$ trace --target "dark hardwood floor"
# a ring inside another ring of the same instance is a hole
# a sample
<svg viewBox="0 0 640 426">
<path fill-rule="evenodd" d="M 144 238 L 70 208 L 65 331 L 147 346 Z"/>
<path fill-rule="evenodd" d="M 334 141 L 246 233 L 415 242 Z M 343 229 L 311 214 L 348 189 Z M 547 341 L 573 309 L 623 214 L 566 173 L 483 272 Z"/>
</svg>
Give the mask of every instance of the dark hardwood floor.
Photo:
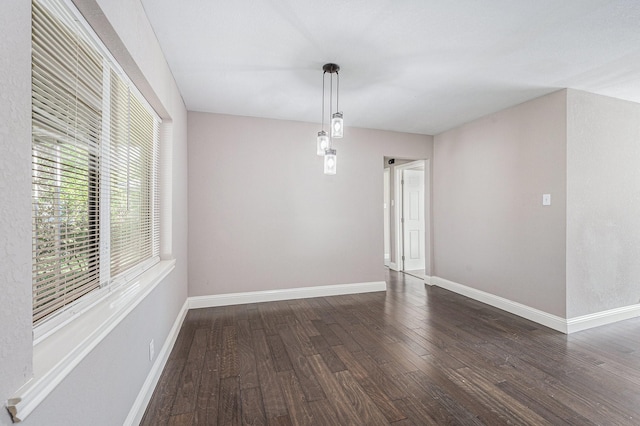
<svg viewBox="0 0 640 426">
<path fill-rule="evenodd" d="M 389 272 L 387 292 L 190 310 L 143 419 L 143 425 L 233 425 L 237 424 L 310 425 L 371 425 L 513 424 L 640 425 L 640 318 L 577 333 L 567 336 L 437 287 L 427 288 L 417 278 Z"/>
</svg>

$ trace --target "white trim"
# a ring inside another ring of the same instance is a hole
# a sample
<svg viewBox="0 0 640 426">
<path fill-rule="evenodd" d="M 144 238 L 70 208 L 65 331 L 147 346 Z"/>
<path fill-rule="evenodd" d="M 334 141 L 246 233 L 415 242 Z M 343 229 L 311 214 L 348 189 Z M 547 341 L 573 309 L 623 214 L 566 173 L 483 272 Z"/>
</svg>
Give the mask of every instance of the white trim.
<svg viewBox="0 0 640 426">
<path fill-rule="evenodd" d="M 399 270 L 397 264 L 398 263 L 393 262 L 389 262 L 388 267 L 392 270 L 398 272 L 399 272 Z"/>
<path fill-rule="evenodd" d="M 261 291 L 202 296 L 188 297 L 189 307 L 191 309 L 263 302 L 309 298 L 351 294 L 384 291 L 386 291 L 386 282 L 382 281 L 371 282 L 310 287 Z"/>
<path fill-rule="evenodd" d="M 434 276 L 430 279 L 431 285 L 435 285 L 503 310 L 535 322 L 566 334 L 572 333 L 633 318 L 640 317 L 640 304 L 636 304 L 594 313 L 568 319 L 562 318 L 516 302 L 495 295 Z"/>
<path fill-rule="evenodd" d="M 392 243 L 391 234 L 391 213 L 392 209 L 391 196 L 391 169 L 386 167 L 383 170 L 383 214 L 384 220 L 383 227 L 384 241 L 383 245 L 384 259 L 384 265 L 387 267 L 391 259 L 391 247 Z"/>
<path fill-rule="evenodd" d="M 124 425 L 139 425 L 146 410 L 148 404 L 151 398 L 174 345 L 188 311 L 188 300 L 185 301 L 156 359 L 131 409 L 127 417 L 124 422 Z"/>
<path fill-rule="evenodd" d="M 404 268 L 404 263 L 402 259 L 403 253 L 403 229 L 402 218 L 403 200 L 402 171 L 404 170 L 397 165 L 394 170 L 394 182 L 395 186 L 394 191 L 394 223 L 393 225 L 395 229 L 395 257 L 396 261 L 394 270 L 399 271 Z"/>
<path fill-rule="evenodd" d="M 553 329 L 566 334 L 568 331 L 568 327 L 566 319 L 548 313 L 522 304 L 517 302 L 476 289 L 438 277 L 433 276 L 431 279 L 432 284 L 487 304 Z"/>
<path fill-rule="evenodd" d="M 628 319 L 635 318 L 640 316 L 640 303 L 632 305 L 621 307 L 572 318 L 567 320 L 567 327 L 568 333 L 576 332 Z"/>
<path fill-rule="evenodd" d="M 158 181 L 160 193 L 160 255 L 161 259 L 170 259 L 172 255 L 173 215 L 172 199 L 174 201 L 173 190 L 173 181 L 172 177 L 175 176 L 173 172 L 173 124 L 168 118 L 161 123 L 159 131 L 160 136 L 159 145 L 159 172 Z"/>
<path fill-rule="evenodd" d="M 426 275 L 424 277 L 424 284 L 429 286 L 433 286 L 434 285 L 432 281 L 432 279 L 433 277 Z"/>
<path fill-rule="evenodd" d="M 424 187 L 423 191 L 424 215 L 424 252 L 425 256 L 424 263 L 424 269 L 430 268 L 431 236 L 430 220 L 431 192 L 430 159 L 418 159 L 404 164 L 394 165 L 395 174 L 394 179 L 394 214 L 395 238 L 396 260 L 398 266 L 392 269 L 399 272 L 407 268 L 402 260 L 403 242 L 403 226 L 401 222 L 401 211 L 403 207 L 403 188 L 402 183 L 404 170 L 421 169 L 424 173 Z"/>
<path fill-rule="evenodd" d="M 18 390 L 13 398 L 8 400 L 7 407 L 12 416 L 14 422 L 23 421 L 92 350 L 143 300 L 175 267 L 175 260 L 166 260 L 157 264 L 131 282 L 111 292 L 91 309 L 79 315 L 59 329 L 34 345 L 33 362 L 34 377 Z"/>
</svg>

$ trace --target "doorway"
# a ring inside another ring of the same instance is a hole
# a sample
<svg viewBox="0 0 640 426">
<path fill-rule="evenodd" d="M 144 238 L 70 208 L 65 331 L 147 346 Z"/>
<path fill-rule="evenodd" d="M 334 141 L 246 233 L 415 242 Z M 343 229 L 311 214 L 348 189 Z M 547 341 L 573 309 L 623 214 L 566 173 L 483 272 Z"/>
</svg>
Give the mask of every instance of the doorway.
<svg viewBox="0 0 640 426">
<path fill-rule="evenodd" d="M 396 250 L 395 257 L 398 270 L 422 279 L 427 277 L 427 263 L 430 258 L 426 242 L 427 218 L 428 212 L 425 207 L 425 188 L 428 188 L 427 181 L 429 174 L 428 161 L 418 160 L 395 166 L 395 208 Z"/>
<path fill-rule="evenodd" d="M 391 206 L 391 176 L 390 169 L 386 168 L 385 167 L 383 175 L 384 183 L 383 181 L 384 195 L 383 207 L 384 223 L 384 265 L 389 267 L 391 262 L 391 237 L 390 226 L 391 216 L 390 212 Z"/>
</svg>

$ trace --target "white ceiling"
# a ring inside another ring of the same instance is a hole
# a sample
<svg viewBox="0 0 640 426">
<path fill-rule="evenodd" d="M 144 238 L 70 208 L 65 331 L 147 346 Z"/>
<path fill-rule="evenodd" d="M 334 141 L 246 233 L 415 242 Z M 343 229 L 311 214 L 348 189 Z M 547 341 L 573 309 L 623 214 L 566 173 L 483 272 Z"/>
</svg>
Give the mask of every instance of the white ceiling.
<svg viewBox="0 0 640 426">
<path fill-rule="evenodd" d="M 340 65 L 340 109 L 344 111 L 346 126 L 435 134 L 482 116 L 556 90 L 567 87 L 640 102 L 640 0 L 347 0 L 141 0 L 189 110 L 320 123 L 322 64 L 332 61 Z"/>
</svg>

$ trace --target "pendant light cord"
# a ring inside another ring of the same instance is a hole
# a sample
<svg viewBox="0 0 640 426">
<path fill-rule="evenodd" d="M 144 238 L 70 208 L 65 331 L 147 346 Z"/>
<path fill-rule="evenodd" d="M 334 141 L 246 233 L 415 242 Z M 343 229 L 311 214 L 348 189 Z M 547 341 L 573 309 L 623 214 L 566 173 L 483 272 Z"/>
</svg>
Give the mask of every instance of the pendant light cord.
<svg viewBox="0 0 640 426">
<path fill-rule="evenodd" d="M 322 77 L 323 81 L 322 86 L 322 119 L 321 123 L 322 127 L 322 131 L 324 131 L 324 119 L 325 105 L 324 107 L 325 98 L 324 100 L 325 94 L 325 77 L 326 71 L 324 71 Z"/>
<path fill-rule="evenodd" d="M 340 72 L 336 71 L 337 79 L 337 85 L 336 96 L 337 100 L 336 105 L 336 112 L 340 112 L 339 105 L 339 73 Z"/>
<path fill-rule="evenodd" d="M 333 73 L 330 73 L 330 120 L 332 117 L 332 105 L 333 85 Z M 332 148 L 332 135 L 333 131 L 332 128 L 332 124 L 329 133 L 329 148 Z"/>
<path fill-rule="evenodd" d="M 330 117 L 332 117 L 333 110 L 332 110 L 333 84 L 333 74 L 330 74 Z"/>
</svg>

